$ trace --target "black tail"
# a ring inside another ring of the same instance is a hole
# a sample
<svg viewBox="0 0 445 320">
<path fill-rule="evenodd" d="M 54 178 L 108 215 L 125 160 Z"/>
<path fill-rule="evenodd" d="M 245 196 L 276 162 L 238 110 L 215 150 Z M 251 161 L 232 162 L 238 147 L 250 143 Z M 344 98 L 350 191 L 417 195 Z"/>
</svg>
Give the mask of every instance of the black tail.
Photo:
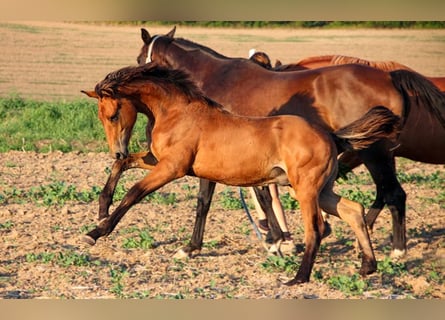
<svg viewBox="0 0 445 320">
<path fill-rule="evenodd" d="M 390 73 L 393 84 L 403 95 L 406 102 L 410 96 L 415 97 L 416 103 L 420 106 L 427 108 L 429 112 L 435 116 L 445 129 L 445 95 L 429 80 L 416 72 L 405 70 L 398 70 L 390 72 Z M 405 118 L 408 114 L 409 110 L 409 102 L 408 107 L 405 113 Z"/>
<path fill-rule="evenodd" d="M 335 141 L 340 148 L 359 150 L 367 148 L 372 144 L 380 140 L 385 139 L 395 140 L 400 130 L 400 117 L 396 115 L 390 110 L 383 106 L 379 106 L 371 109 L 361 118 L 346 126 L 334 132 L 333 133 Z"/>
</svg>

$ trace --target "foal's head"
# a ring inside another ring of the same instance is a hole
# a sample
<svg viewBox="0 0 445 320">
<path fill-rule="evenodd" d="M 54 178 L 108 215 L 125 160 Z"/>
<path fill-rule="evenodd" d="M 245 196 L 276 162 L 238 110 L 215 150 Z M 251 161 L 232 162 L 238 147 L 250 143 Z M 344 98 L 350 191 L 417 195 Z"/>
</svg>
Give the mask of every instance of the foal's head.
<svg viewBox="0 0 445 320">
<path fill-rule="evenodd" d="M 137 118 L 137 111 L 132 100 L 128 97 L 120 95 L 117 86 L 124 73 L 122 68 L 121 72 L 110 73 L 105 79 L 97 84 L 94 91 L 81 91 L 88 96 L 98 99 L 98 116 L 103 125 L 110 151 L 112 157 L 116 159 L 123 159 L 127 157 L 129 152 L 128 147 L 129 140 L 135 123 Z"/>
<path fill-rule="evenodd" d="M 152 63 L 137 67 L 126 67 L 109 74 L 100 82 L 96 86 L 94 91 L 81 91 L 90 97 L 98 99 L 98 116 L 103 125 L 112 157 L 122 160 L 128 156 L 128 144 L 139 111 L 151 118 L 157 118 L 156 114 L 168 112 L 173 108 L 180 109 L 193 102 L 209 107 L 222 109 L 222 106 L 203 95 L 201 91 L 189 78 L 188 74 L 179 70 L 165 68 L 155 63 Z"/>
</svg>

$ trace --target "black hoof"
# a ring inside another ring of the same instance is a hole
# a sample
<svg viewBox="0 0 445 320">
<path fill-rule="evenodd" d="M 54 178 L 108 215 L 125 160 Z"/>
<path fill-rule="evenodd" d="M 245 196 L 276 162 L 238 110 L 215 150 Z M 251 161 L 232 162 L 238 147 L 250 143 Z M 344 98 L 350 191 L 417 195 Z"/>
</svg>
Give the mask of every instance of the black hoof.
<svg viewBox="0 0 445 320">
<path fill-rule="evenodd" d="M 284 285 L 288 286 L 292 286 L 298 284 L 300 284 L 305 283 L 310 281 L 305 279 L 293 278 L 295 279 L 293 279 L 289 281 L 284 283 Z"/>
</svg>

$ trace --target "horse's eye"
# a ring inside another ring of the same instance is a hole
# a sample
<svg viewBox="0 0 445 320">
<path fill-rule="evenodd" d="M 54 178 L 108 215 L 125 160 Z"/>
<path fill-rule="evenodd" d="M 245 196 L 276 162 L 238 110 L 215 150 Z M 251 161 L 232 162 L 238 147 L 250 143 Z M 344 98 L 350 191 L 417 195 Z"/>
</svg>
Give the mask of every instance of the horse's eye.
<svg viewBox="0 0 445 320">
<path fill-rule="evenodd" d="M 118 109 L 114 115 L 110 117 L 110 121 L 113 122 L 114 122 L 118 121 L 119 117 L 119 111 Z"/>
</svg>

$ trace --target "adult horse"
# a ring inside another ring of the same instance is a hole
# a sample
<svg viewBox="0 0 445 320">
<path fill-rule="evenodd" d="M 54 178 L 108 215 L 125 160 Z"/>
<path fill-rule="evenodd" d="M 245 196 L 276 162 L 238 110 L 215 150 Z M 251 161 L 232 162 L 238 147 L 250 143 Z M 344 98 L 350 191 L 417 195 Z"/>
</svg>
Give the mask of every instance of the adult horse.
<svg viewBox="0 0 445 320">
<path fill-rule="evenodd" d="M 393 153 L 394 157 L 404 157 L 416 161 L 434 164 L 445 164 L 445 108 L 435 110 L 437 115 L 432 115 L 428 109 L 419 104 L 423 103 L 415 96 L 411 98 L 411 110 L 406 119 L 406 123 L 401 132 L 399 139 L 399 147 L 395 149 Z M 392 61 L 372 61 L 359 58 L 339 55 L 325 55 L 321 56 L 309 57 L 290 64 L 282 64 L 278 61 L 273 69 L 276 71 L 293 71 L 304 70 L 335 65 L 354 63 L 366 65 L 386 71 L 392 71 L 400 69 L 414 71 L 405 65 Z M 376 199 L 372 205 L 366 217 L 367 225 L 372 229 L 375 221 L 385 205 L 384 197 L 384 193 L 381 186 L 377 183 L 377 192 Z M 353 169 L 362 163 L 362 161 L 355 151 L 347 151 L 340 156 L 340 162 L 345 165 L 341 167 L 348 171 Z M 260 65 L 266 68 L 272 69 L 267 53 L 257 52 L 250 57 Z M 444 93 L 445 91 L 445 77 L 426 77 Z M 395 160 L 393 160 L 395 167 Z"/>
<path fill-rule="evenodd" d="M 228 110 L 240 115 L 255 116 L 269 116 L 283 114 L 299 115 L 330 132 L 334 131 L 355 121 L 375 106 L 384 106 L 403 118 L 410 112 L 409 103 L 409 95 L 414 94 L 422 101 L 422 105 L 433 114 L 435 109 L 444 105 L 445 101 L 439 90 L 423 77 L 415 73 L 402 70 L 388 73 L 362 65 L 346 65 L 296 72 L 275 72 L 267 70 L 246 59 L 225 57 L 211 49 L 188 40 L 174 37 L 175 29 L 164 35 L 151 36 L 146 30 L 142 28 L 142 37 L 144 44 L 138 59 L 139 65 L 152 60 L 165 66 L 187 71 L 206 95 L 224 105 Z M 405 193 L 397 180 L 392 162 L 391 145 L 383 140 L 359 152 L 377 184 L 383 186 L 385 203 L 389 206 L 394 221 L 393 226 L 393 253 L 398 255 L 406 253 L 405 228 Z M 188 253 L 201 248 L 207 211 L 198 212 L 191 244 L 184 250 Z M 199 201 L 208 205 L 214 190 L 215 182 L 201 180 Z M 276 226 L 276 219 L 267 212 L 270 222 Z M 106 217 L 107 213 L 102 212 L 102 217 Z"/>
<path fill-rule="evenodd" d="M 342 55 L 324 55 L 320 56 L 314 56 L 305 58 L 293 63 L 287 64 L 283 64 L 279 61 L 276 62 L 274 70 L 279 71 L 292 71 L 310 69 L 314 69 L 334 65 L 338 65 L 356 63 L 365 65 L 386 71 L 391 71 L 403 69 L 404 70 L 414 71 L 413 69 L 403 64 L 393 61 L 375 61 L 354 57 Z M 439 88 L 443 92 L 445 92 L 445 77 L 438 77 L 424 76 Z M 263 55 L 258 62 L 263 65 L 266 59 Z"/>
<path fill-rule="evenodd" d="M 154 63 L 137 67 L 126 67 L 110 74 L 101 82 L 97 84 L 94 91 L 84 92 L 89 96 L 98 99 L 98 115 L 104 127 L 111 154 L 118 159 L 125 159 L 128 155 L 128 144 L 138 112 L 146 115 L 153 123 L 150 150 L 157 162 L 148 175 L 131 188 L 113 213 L 101 221 L 99 225 L 85 236 L 85 240 L 93 246 L 98 238 L 110 234 L 127 211 L 147 195 L 168 183 L 187 174 L 230 185 L 239 186 L 267 185 L 273 183 L 292 187 L 294 197 L 300 202 L 304 226 L 306 245 L 301 265 L 290 285 L 309 281 L 310 275 L 323 233 L 324 223 L 321 214 L 321 209 L 345 220 L 355 232 L 362 249 L 362 265 L 359 274 L 364 275 L 375 272 L 377 265 L 364 221 L 362 205 L 336 195 L 332 190 L 337 173 L 337 149 L 333 140 L 344 148 L 363 149 L 379 140 L 395 138 L 401 119 L 385 107 L 371 108 L 362 118 L 330 134 L 300 117 L 292 116 L 282 116 L 255 118 L 234 115 L 215 102 L 204 96 L 184 72 L 161 67 Z M 246 149 L 246 143 L 252 147 Z"/>
</svg>

